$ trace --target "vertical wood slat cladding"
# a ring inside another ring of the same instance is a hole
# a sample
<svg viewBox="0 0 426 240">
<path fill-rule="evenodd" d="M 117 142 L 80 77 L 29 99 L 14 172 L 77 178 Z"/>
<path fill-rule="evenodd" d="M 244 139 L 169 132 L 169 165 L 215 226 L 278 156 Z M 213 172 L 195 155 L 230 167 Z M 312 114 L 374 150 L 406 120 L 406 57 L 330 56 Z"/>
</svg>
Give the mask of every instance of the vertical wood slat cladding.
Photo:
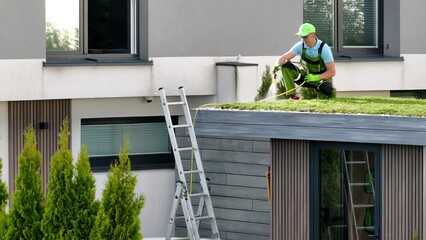
<svg viewBox="0 0 426 240">
<path fill-rule="evenodd" d="M 46 185 L 49 179 L 50 161 L 52 156 L 58 148 L 58 135 L 60 130 L 60 126 L 62 122 L 66 117 L 71 118 L 71 100 L 43 100 L 41 101 L 21 101 L 9 102 L 8 106 L 9 137 L 9 192 L 13 193 L 15 189 L 15 177 L 18 171 L 18 158 L 24 144 L 24 137 L 23 132 L 28 126 L 32 125 L 36 131 L 37 143 L 37 147 L 42 154 L 41 174 L 42 174 L 44 190 L 46 191 Z M 47 129 L 40 129 L 40 123 L 45 122 L 48 124 Z M 69 144 L 72 143 L 70 139 Z"/>
<path fill-rule="evenodd" d="M 424 239 L 425 230 L 424 227 L 424 210 L 425 167 L 424 146 L 383 145 L 382 174 L 382 232 L 382 239 L 413 239 L 414 232 L 417 232 L 419 239 Z"/>
<path fill-rule="evenodd" d="M 309 176 L 310 172 L 309 161 L 309 141 L 283 140 L 271 140 L 272 176 L 272 240 L 281 240 L 285 239 L 300 240 L 306 240 L 310 239 L 309 232 Z"/>
</svg>

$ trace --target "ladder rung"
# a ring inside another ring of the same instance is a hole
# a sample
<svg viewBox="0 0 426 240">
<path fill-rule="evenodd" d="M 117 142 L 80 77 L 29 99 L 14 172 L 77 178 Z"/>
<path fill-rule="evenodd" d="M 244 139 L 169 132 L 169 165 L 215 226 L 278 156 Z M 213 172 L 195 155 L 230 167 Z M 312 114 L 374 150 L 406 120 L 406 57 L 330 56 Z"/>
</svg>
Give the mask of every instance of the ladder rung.
<svg viewBox="0 0 426 240">
<path fill-rule="evenodd" d="M 374 205 L 372 204 L 354 204 L 354 206 L 352 207 L 357 208 L 365 208 L 374 207 Z"/>
<path fill-rule="evenodd" d="M 193 193 L 195 194 L 190 194 L 190 197 L 196 197 L 207 196 L 207 194 L 203 193 Z"/>
<path fill-rule="evenodd" d="M 192 147 L 186 147 L 182 148 L 178 148 L 179 151 L 189 151 L 195 149 Z"/>
<path fill-rule="evenodd" d="M 328 227 L 333 228 L 345 228 L 348 226 L 346 225 L 331 225 Z"/>
<path fill-rule="evenodd" d="M 171 240 L 189 240 L 192 238 L 188 237 L 172 237 Z M 218 238 L 200 238 L 200 240 L 221 240 Z"/>
<path fill-rule="evenodd" d="M 376 227 L 372 226 L 359 226 L 361 227 L 357 227 L 357 229 L 373 229 Z"/>
<path fill-rule="evenodd" d="M 172 125 L 173 128 L 182 128 L 191 127 L 191 125 L 189 124 L 183 124 L 181 125 Z"/>
<path fill-rule="evenodd" d="M 202 171 L 200 170 L 190 170 L 188 171 L 184 171 L 184 174 L 197 173 L 202 173 Z"/>
<path fill-rule="evenodd" d="M 369 186 L 372 184 L 366 183 L 350 183 L 351 186 Z"/>
<path fill-rule="evenodd" d="M 345 163 L 350 164 L 366 164 L 366 161 L 348 161 Z"/>
<path fill-rule="evenodd" d="M 183 105 L 186 103 L 182 101 L 179 102 L 168 102 L 167 105 Z"/>
<path fill-rule="evenodd" d="M 210 216 L 203 216 L 197 217 L 196 215 L 195 220 L 201 220 L 212 219 L 212 217 Z"/>
</svg>

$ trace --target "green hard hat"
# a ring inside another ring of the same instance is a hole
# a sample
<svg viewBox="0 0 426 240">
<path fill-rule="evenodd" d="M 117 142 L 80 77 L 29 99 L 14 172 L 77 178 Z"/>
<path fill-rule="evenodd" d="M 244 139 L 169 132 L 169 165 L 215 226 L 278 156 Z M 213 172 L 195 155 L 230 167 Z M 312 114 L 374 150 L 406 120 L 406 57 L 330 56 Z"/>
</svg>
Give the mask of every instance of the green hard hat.
<svg viewBox="0 0 426 240">
<path fill-rule="evenodd" d="M 299 28 L 299 30 L 295 35 L 303 37 L 308 35 L 308 34 L 316 32 L 315 28 L 312 24 L 308 23 L 306 23 L 302 24 Z"/>
</svg>

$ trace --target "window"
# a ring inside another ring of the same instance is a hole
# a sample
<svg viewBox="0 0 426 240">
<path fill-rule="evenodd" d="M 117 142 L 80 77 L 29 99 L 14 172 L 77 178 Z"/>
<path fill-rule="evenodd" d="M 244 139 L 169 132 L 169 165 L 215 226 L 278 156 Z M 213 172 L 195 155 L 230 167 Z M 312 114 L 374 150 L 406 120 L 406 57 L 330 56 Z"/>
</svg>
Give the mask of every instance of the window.
<svg viewBox="0 0 426 240">
<path fill-rule="evenodd" d="M 139 1 L 135 0 L 64 0 L 60 1 L 54 0 L 46 0 L 46 47 L 48 57 L 57 56 L 67 56 L 67 57 L 87 55 L 96 59 L 101 55 L 110 54 L 109 57 L 114 56 L 126 55 L 129 56 L 138 54 L 138 25 Z"/>
<path fill-rule="evenodd" d="M 379 235 L 380 219 L 380 186 L 379 175 L 380 171 L 379 158 L 379 147 L 375 145 L 354 144 L 320 143 L 314 143 L 313 152 L 313 168 L 312 188 L 313 195 L 312 222 L 315 239 L 321 240 L 336 239 L 346 240 L 353 239 L 367 240 L 374 238 Z"/>
<path fill-rule="evenodd" d="M 130 145 L 129 156 L 132 163 L 132 170 L 170 168 L 174 168 L 174 157 L 172 152 L 167 129 L 164 117 L 131 117 L 127 118 L 113 118 L 91 119 L 81 119 L 81 143 L 86 145 L 90 158 L 93 171 L 108 171 L 111 163 L 118 158 L 119 152 L 124 136 L 128 137 Z M 177 122 L 177 117 L 172 119 Z"/>
<path fill-rule="evenodd" d="M 390 92 L 390 96 L 392 97 L 409 98 L 426 99 L 426 90 L 391 90 Z"/>
<path fill-rule="evenodd" d="M 344 55 L 375 55 L 383 53 L 382 41 L 382 4 L 381 0 L 304 0 L 304 22 L 312 23 L 316 28 L 318 37 L 327 43 L 331 47 L 337 56 Z"/>
</svg>

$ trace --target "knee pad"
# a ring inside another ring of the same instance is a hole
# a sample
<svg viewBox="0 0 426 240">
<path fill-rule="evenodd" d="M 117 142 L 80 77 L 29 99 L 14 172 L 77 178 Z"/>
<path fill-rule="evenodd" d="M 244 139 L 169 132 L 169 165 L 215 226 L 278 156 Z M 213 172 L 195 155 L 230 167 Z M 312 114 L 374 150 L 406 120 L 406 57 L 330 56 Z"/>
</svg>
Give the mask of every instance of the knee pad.
<svg viewBox="0 0 426 240">
<path fill-rule="evenodd" d="M 333 90 L 333 84 L 329 81 L 322 81 L 317 87 L 318 91 L 328 96 L 330 96 L 332 94 Z"/>
<path fill-rule="evenodd" d="M 300 75 L 299 79 L 293 81 L 298 85 L 302 85 L 302 84 L 305 80 L 305 76 L 301 75 Z M 306 84 L 305 82 L 304 87 Z"/>
<path fill-rule="evenodd" d="M 286 68 L 299 72 L 299 68 L 298 68 L 290 61 L 288 61 L 282 65 L 282 68 Z"/>
</svg>

